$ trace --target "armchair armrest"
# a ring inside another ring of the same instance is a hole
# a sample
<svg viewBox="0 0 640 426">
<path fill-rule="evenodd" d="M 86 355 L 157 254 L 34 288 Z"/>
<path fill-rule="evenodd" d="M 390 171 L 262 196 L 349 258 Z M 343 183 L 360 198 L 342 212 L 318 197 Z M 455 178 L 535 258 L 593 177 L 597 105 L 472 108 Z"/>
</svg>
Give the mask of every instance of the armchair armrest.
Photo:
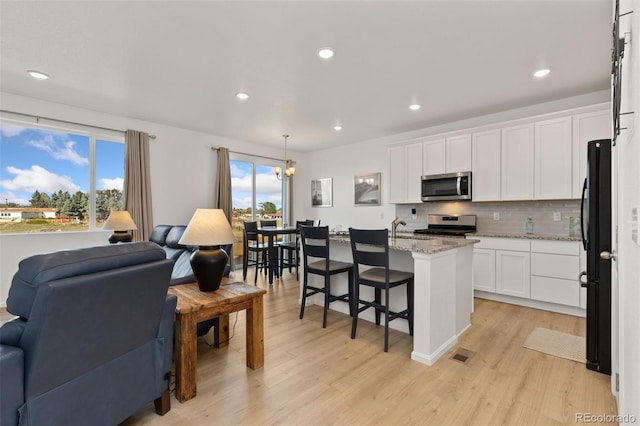
<svg viewBox="0 0 640 426">
<path fill-rule="evenodd" d="M 4 344 L 0 344 L 0 382 L 2 385 L 0 388 L 0 424 L 5 425 L 18 425 L 19 415 L 18 409 L 24 404 L 24 354 L 21 348 Z"/>
<path fill-rule="evenodd" d="M 4 344 L 14 346 L 18 346 L 18 344 L 26 326 L 26 320 L 23 318 L 17 317 L 3 324 L 0 328 L 0 344 Z"/>
</svg>

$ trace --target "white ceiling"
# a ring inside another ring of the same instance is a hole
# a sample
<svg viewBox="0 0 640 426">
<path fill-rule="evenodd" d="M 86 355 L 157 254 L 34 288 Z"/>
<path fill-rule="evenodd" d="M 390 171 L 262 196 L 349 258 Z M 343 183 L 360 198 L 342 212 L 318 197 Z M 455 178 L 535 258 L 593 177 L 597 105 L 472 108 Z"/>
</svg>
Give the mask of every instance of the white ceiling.
<svg viewBox="0 0 640 426">
<path fill-rule="evenodd" d="M 261 144 L 282 146 L 282 133 L 290 133 L 289 149 L 305 152 L 327 146 L 357 142 L 541 102 L 607 89 L 610 81 L 611 0 L 396 1 L 162 1 L 114 2 L 0 1 L 0 90 L 108 113 L 177 126 Z M 43 70 L 52 78 L 39 82 L 26 74 L 27 69 Z M 327 45 L 336 51 L 331 60 L 318 59 L 316 52 Z M 531 73 L 538 68 L 551 68 L 550 76 L 536 80 Z M 239 101 L 234 95 L 242 90 L 251 96 L 247 101 Z M 423 106 L 418 112 L 410 111 L 407 106 L 417 102 Z M 342 132 L 332 130 L 335 123 L 343 124 Z"/>
</svg>

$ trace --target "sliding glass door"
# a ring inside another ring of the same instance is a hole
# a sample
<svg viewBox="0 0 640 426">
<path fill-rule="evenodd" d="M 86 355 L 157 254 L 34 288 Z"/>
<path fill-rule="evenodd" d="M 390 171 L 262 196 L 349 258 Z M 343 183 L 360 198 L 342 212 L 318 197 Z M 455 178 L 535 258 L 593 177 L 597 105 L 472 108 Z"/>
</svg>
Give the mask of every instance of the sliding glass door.
<svg viewBox="0 0 640 426">
<path fill-rule="evenodd" d="M 288 199 L 285 195 L 286 183 L 276 177 L 274 170 L 276 166 L 283 167 L 282 162 L 236 154 L 232 154 L 230 161 L 232 188 L 233 217 L 232 226 L 238 242 L 234 246 L 234 265 L 238 268 L 242 267 L 244 255 L 243 246 L 243 235 L 244 221 L 276 220 L 279 227 L 288 221 L 288 209 L 283 201 Z"/>
</svg>

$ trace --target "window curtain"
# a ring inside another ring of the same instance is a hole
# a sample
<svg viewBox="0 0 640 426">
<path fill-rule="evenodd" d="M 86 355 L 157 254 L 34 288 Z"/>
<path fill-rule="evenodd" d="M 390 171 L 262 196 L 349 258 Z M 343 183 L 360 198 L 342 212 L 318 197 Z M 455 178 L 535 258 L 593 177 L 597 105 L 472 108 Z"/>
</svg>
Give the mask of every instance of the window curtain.
<svg viewBox="0 0 640 426">
<path fill-rule="evenodd" d="M 232 203 L 231 180 L 230 167 L 229 152 L 228 148 L 218 148 L 216 192 L 215 197 L 216 208 L 223 210 L 230 224 L 233 229 L 232 214 Z M 233 271 L 235 266 L 232 253 L 229 253 L 230 261 L 230 265 Z"/>
<path fill-rule="evenodd" d="M 153 228 L 153 219 L 151 189 L 149 147 L 149 134 L 133 130 L 127 130 L 125 138 L 125 167 L 124 190 L 124 209 L 130 213 L 137 227 L 133 232 L 133 241 L 148 241 Z"/>
</svg>

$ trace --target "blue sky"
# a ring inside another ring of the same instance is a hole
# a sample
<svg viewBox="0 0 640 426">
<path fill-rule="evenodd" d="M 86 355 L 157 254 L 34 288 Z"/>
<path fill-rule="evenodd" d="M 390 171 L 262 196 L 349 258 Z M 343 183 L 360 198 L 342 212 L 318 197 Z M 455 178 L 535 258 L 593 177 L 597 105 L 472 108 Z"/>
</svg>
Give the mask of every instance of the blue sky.
<svg viewBox="0 0 640 426">
<path fill-rule="evenodd" d="M 89 136 L 26 127 L 12 123 L 2 122 L 0 126 L 0 203 L 7 201 L 27 206 L 32 195 L 36 190 L 50 194 L 59 190 L 66 191 L 72 194 L 78 191 L 89 192 L 90 167 L 89 160 Z M 96 148 L 96 189 L 122 189 L 124 177 L 124 144 L 98 141 Z"/>
</svg>

